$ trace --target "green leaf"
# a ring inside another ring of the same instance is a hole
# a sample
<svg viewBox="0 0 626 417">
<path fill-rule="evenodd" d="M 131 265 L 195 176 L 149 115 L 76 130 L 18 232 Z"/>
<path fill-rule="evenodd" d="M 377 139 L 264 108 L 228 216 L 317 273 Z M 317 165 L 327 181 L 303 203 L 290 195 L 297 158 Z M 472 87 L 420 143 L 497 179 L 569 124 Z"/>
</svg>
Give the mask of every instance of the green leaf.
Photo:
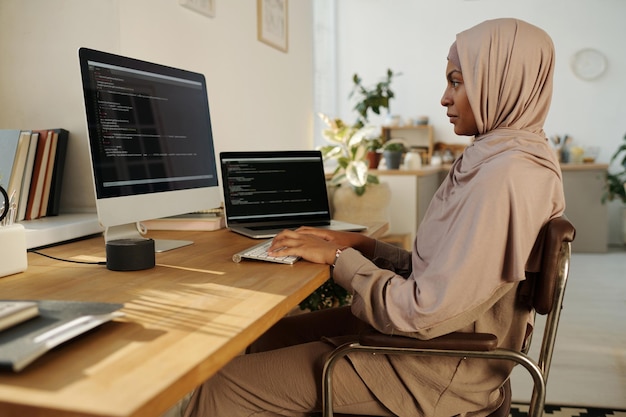
<svg viewBox="0 0 626 417">
<path fill-rule="evenodd" d="M 396 97 L 391 89 L 391 84 L 394 74 L 392 70 L 388 69 L 386 73 L 386 78 L 378 82 L 371 88 L 366 88 L 362 83 L 362 79 L 356 74 L 354 74 L 352 80 L 354 84 L 353 89 L 348 96 L 351 98 L 357 96 L 359 99 L 354 108 L 360 116 L 356 123 L 363 125 L 367 124 L 368 120 L 368 112 L 371 111 L 376 114 L 381 114 L 381 108 L 385 108 L 389 113 L 390 103 L 390 99 Z"/>
<path fill-rule="evenodd" d="M 346 176 L 345 173 L 341 172 L 343 173 L 339 173 L 333 176 L 331 180 L 331 185 L 340 185 L 346 180 Z"/>
<path fill-rule="evenodd" d="M 300 309 L 314 311 L 339 306 L 350 304 L 351 297 L 349 293 L 342 287 L 335 283 L 333 279 L 330 278 L 304 300 L 299 305 Z"/>
<path fill-rule="evenodd" d="M 368 174 L 367 182 L 371 184 L 378 184 L 380 183 L 379 179 L 376 175 L 370 174 Z"/>
<path fill-rule="evenodd" d="M 338 164 L 341 168 L 345 169 L 348 165 L 350 161 L 348 159 L 344 157 L 341 157 L 337 159 Z"/>
</svg>

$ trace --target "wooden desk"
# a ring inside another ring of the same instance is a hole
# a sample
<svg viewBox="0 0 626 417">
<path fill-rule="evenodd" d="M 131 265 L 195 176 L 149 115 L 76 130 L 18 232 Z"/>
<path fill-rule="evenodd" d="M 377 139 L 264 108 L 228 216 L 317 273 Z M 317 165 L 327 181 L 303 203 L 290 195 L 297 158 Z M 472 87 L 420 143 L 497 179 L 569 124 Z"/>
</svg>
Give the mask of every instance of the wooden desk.
<svg viewBox="0 0 626 417">
<path fill-rule="evenodd" d="M 1 298 L 77 300 L 124 303 L 125 318 L 109 323 L 49 353 L 18 374 L 0 373 L 0 415 L 4 417 L 21 416 L 159 416 L 187 393 L 211 376 L 326 280 L 329 275 L 329 266 L 300 261 L 291 266 L 261 262 L 247 261 L 237 264 L 230 260 L 233 254 L 251 245 L 254 241 L 225 230 L 211 232 L 152 232 L 149 237 L 194 240 L 194 245 L 156 255 L 157 267 L 148 270 L 129 272 L 108 271 L 104 266 L 76 264 L 52 260 L 32 253 L 27 254 L 29 265 L 26 272 L 0 279 Z M 47 254 L 63 258 L 104 257 L 104 242 L 102 236 L 41 250 Z M 376 225 L 368 232 L 375 237 L 384 231 L 386 225 Z"/>
</svg>

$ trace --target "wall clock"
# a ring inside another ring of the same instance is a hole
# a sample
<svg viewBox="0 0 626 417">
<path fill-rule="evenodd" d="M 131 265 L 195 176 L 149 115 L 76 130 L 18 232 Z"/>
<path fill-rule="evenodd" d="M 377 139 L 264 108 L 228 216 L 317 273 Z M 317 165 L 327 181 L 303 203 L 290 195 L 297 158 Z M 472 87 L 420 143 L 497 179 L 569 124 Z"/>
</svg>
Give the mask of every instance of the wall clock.
<svg viewBox="0 0 626 417">
<path fill-rule="evenodd" d="M 606 71 L 607 63 L 607 59 L 603 53 L 593 48 L 586 48 L 580 50 L 573 56 L 571 66 L 572 64 L 572 69 L 575 75 L 580 78 L 586 80 L 592 80 L 598 78 Z"/>
</svg>

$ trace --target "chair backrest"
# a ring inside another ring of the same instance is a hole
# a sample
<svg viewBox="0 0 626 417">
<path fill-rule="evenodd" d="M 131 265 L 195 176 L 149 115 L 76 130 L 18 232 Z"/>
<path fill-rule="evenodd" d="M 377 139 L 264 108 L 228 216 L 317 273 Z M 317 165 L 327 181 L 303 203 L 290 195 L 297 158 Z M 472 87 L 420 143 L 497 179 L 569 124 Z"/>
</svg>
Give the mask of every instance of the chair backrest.
<svg viewBox="0 0 626 417">
<path fill-rule="evenodd" d="M 547 315 L 542 344 L 539 352 L 538 365 L 542 371 L 545 381 L 547 379 L 552 357 L 569 270 L 569 265 L 571 254 L 571 243 L 575 237 L 575 228 L 564 215 L 550 220 L 542 229 L 538 237 L 533 253 L 534 259 L 529 259 L 530 269 L 539 269 L 535 272 L 527 272 L 527 277 L 532 287 L 528 300 L 537 313 Z"/>
<path fill-rule="evenodd" d="M 563 244 L 572 242 L 575 237 L 575 230 L 573 226 L 565 216 L 561 216 L 553 219 L 546 223 L 539 234 L 534 251 L 538 250 L 539 259 L 532 260 L 528 263 L 534 264 L 538 264 L 539 272 L 527 272 L 527 276 L 533 283 L 533 292 L 531 302 L 531 306 L 535 309 L 537 313 L 544 315 L 550 313 L 555 306 L 555 295 L 559 279 L 559 273 L 563 266 L 560 264 L 562 256 Z"/>
</svg>

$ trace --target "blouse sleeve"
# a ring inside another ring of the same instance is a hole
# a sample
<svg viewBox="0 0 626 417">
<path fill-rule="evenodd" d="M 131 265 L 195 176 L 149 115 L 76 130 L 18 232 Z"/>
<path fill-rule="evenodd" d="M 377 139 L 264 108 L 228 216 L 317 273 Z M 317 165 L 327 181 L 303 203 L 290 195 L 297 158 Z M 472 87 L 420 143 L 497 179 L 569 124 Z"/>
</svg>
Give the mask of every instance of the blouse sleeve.
<svg viewBox="0 0 626 417">
<path fill-rule="evenodd" d="M 407 278 L 410 274 L 412 269 L 411 252 L 405 250 L 397 246 L 377 240 L 372 262 L 380 268 L 390 270 L 403 277 Z"/>
</svg>

